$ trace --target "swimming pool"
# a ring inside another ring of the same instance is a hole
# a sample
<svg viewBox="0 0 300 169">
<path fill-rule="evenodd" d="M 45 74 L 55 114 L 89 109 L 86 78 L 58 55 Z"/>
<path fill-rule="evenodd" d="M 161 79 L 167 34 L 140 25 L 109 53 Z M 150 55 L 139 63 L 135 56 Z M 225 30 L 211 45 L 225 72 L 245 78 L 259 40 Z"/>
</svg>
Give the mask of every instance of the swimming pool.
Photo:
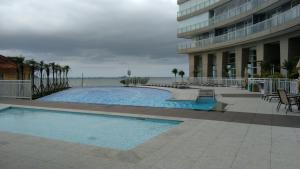
<svg viewBox="0 0 300 169">
<path fill-rule="evenodd" d="M 176 126 L 182 122 L 179 121 L 128 117 L 108 115 L 104 115 L 58 111 L 39 109 L 17 108 L 12 107 L 4 110 L 0 110 L 0 131 L 10 132 L 60 140 L 97 146 L 122 150 L 129 150 L 166 131 Z"/>
<path fill-rule="evenodd" d="M 142 88 L 120 87 L 98 87 L 96 88 L 74 88 L 53 94 L 39 99 L 40 101 L 63 102 L 93 103 L 100 104 L 119 105 L 142 106 L 152 107 L 173 108 L 191 109 L 204 110 L 210 110 L 214 108 L 216 104 L 215 100 L 210 98 L 202 99 L 198 102 L 194 101 L 171 101 L 172 94 L 168 91 L 164 90 L 147 88 Z"/>
</svg>

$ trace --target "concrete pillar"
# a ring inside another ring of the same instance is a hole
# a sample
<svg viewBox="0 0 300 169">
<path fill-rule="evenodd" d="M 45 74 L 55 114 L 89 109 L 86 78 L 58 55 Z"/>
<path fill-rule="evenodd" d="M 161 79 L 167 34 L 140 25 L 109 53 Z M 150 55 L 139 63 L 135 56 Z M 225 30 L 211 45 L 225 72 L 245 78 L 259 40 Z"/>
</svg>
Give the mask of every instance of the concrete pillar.
<svg viewBox="0 0 300 169">
<path fill-rule="evenodd" d="M 242 60 L 243 62 L 242 55 L 242 48 L 236 48 L 235 53 L 235 57 L 236 73 L 236 78 L 241 78 L 242 76 L 242 63 L 243 65 Z"/>
<path fill-rule="evenodd" d="M 189 54 L 189 77 L 194 77 L 195 63 L 195 56 L 193 54 Z"/>
<path fill-rule="evenodd" d="M 206 53 L 207 54 L 203 54 L 202 57 L 202 67 L 203 65 L 202 69 L 203 73 L 203 77 L 208 77 L 208 54 Z"/>
<path fill-rule="evenodd" d="M 243 48 L 242 51 L 242 77 L 246 78 L 248 77 L 245 77 L 245 74 L 248 70 L 249 53 L 249 48 Z"/>
<path fill-rule="evenodd" d="M 289 59 L 289 42 L 288 38 L 282 38 L 280 41 L 280 66 L 282 67 L 282 66 L 284 62 L 284 61 Z M 283 69 L 281 68 L 280 71 L 281 74 L 285 76 L 287 75 L 287 73 L 286 69 Z"/>
<path fill-rule="evenodd" d="M 223 74 L 223 66 L 224 68 L 223 62 L 224 64 L 223 57 L 223 52 L 217 52 L 216 55 L 216 59 L 217 73 L 217 78 L 222 78 Z"/>
<path fill-rule="evenodd" d="M 256 47 L 256 52 L 258 64 L 257 65 L 257 74 L 260 75 L 261 75 L 262 71 L 260 62 L 264 60 L 264 45 L 263 43 L 259 43 Z"/>
</svg>

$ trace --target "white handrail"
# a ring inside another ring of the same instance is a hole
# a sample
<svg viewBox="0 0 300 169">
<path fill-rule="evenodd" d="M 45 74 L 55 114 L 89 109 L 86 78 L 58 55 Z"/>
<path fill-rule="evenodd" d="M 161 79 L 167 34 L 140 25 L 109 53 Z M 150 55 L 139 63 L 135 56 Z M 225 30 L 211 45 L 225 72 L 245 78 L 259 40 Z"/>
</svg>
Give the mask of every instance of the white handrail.
<svg viewBox="0 0 300 169">
<path fill-rule="evenodd" d="M 31 81 L 29 80 L 0 80 L 0 98 L 16 98 L 31 99 L 32 97 Z"/>
<path fill-rule="evenodd" d="M 177 16 L 179 17 L 190 14 L 196 11 L 204 8 L 214 4 L 220 0 L 208 0 L 203 2 L 198 3 L 195 5 L 193 5 L 193 6 L 183 10 L 181 10 L 177 12 Z"/>
<path fill-rule="evenodd" d="M 245 83 L 245 79 L 239 78 L 222 78 L 204 77 L 190 77 L 189 80 L 189 82 L 193 84 L 193 85 L 212 86 L 232 87 L 242 87 Z"/>
<path fill-rule="evenodd" d="M 258 7 L 263 3 L 269 0 L 252 0 L 234 8 L 229 9 L 225 11 L 220 14 L 213 17 L 207 20 L 193 24 L 180 28 L 178 28 L 177 32 L 180 33 L 184 33 L 192 31 L 206 27 L 211 26 L 217 23 L 241 14 L 242 13 L 244 13 Z"/>
<path fill-rule="evenodd" d="M 277 89 L 283 89 L 292 94 L 296 94 L 299 92 L 298 89 L 298 80 L 282 78 L 249 78 L 248 81 L 248 89 L 255 84 L 260 85 L 260 86 L 263 90 L 263 93 L 266 94 L 276 93 L 277 91 Z"/>
</svg>

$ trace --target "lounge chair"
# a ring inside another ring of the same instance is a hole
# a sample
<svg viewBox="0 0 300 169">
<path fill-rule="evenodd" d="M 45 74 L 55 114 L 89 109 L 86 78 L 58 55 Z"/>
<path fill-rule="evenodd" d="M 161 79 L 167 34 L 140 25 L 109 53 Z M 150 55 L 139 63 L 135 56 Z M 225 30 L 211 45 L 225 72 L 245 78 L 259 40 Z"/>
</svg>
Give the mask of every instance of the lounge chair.
<svg viewBox="0 0 300 169">
<path fill-rule="evenodd" d="M 288 111 L 291 111 L 292 113 L 292 106 L 294 105 L 298 106 L 299 109 L 299 96 L 288 96 L 286 91 L 283 89 L 279 89 L 277 90 L 279 97 L 279 101 L 277 106 L 277 110 L 278 112 L 282 104 L 285 105 L 286 111 L 286 115 Z"/>
<path fill-rule="evenodd" d="M 262 99 L 267 101 L 271 102 L 271 100 L 275 98 L 279 98 L 278 92 L 274 93 L 270 93 L 262 95 Z"/>
</svg>

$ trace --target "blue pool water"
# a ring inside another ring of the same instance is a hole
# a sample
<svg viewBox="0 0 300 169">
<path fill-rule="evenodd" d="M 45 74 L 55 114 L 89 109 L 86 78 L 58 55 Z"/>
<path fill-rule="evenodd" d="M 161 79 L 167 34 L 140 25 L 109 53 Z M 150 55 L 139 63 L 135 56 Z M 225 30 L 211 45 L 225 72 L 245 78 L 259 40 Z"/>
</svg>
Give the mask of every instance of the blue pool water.
<svg viewBox="0 0 300 169">
<path fill-rule="evenodd" d="M 192 109 L 203 110 L 209 110 L 213 109 L 216 103 L 214 99 L 209 98 L 200 100 L 199 102 L 193 101 L 174 101 L 168 100 L 173 96 L 169 91 L 156 89 L 144 88 L 139 88 L 117 87 L 99 87 L 97 88 L 74 88 L 53 94 L 39 99 L 41 101 L 66 102 L 92 103 L 101 104 L 120 105 L 143 106 L 153 107 L 174 108 Z"/>
<path fill-rule="evenodd" d="M 110 148 L 124 150 L 128 150 L 133 148 L 179 124 L 179 121 L 152 119 L 143 119 L 127 117 L 103 115 L 99 115 L 79 113 L 55 111 L 38 109 L 16 108 L 10 108 L 8 109 L 0 110 L 0 131 L 4 131 L 30 135 L 79 143 L 93 145 Z"/>
</svg>

